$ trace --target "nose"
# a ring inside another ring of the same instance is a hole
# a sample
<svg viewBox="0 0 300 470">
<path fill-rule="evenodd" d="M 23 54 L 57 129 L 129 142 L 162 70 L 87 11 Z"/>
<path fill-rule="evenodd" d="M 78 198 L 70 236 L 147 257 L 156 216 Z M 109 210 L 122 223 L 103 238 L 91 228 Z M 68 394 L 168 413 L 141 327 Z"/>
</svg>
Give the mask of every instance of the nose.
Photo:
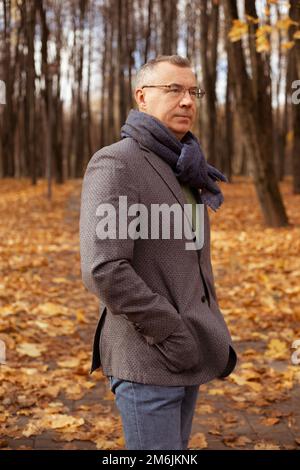
<svg viewBox="0 0 300 470">
<path fill-rule="evenodd" d="M 185 106 L 189 105 L 190 106 L 194 103 L 188 89 L 186 89 L 182 95 L 180 102 L 181 105 L 185 105 Z"/>
</svg>

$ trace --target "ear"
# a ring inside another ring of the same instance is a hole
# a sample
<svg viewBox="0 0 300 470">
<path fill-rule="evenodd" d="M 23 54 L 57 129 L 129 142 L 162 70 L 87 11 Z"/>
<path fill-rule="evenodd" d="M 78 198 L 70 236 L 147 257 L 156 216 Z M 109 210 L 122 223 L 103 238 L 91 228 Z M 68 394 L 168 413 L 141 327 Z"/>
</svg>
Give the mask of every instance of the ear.
<svg viewBox="0 0 300 470">
<path fill-rule="evenodd" d="M 137 88 L 134 93 L 134 97 L 139 109 L 144 110 L 145 110 L 147 106 L 146 105 L 145 95 L 143 90 L 141 88 Z"/>
</svg>

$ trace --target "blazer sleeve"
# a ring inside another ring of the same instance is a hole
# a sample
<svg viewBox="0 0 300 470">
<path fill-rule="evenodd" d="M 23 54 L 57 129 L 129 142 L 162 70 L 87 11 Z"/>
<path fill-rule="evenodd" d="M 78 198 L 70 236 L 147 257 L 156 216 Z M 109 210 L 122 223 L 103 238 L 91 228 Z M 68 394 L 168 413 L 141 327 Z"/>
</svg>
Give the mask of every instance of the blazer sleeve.
<svg viewBox="0 0 300 470">
<path fill-rule="evenodd" d="M 204 207 L 204 225 L 206 233 L 205 236 L 205 242 L 202 250 L 201 257 L 202 262 L 201 266 L 204 272 L 205 276 L 205 281 L 208 286 L 209 290 L 213 297 L 216 303 L 218 304 L 217 294 L 216 293 L 214 277 L 211 259 L 211 239 L 210 235 L 211 233 L 210 224 L 210 220 L 208 210 L 206 204 Z"/>
<path fill-rule="evenodd" d="M 81 197 L 80 220 L 80 252 L 82 281 L 86 288 L 97 296 L 106 305 L 113 315 L 124 315 L 145 338 L 149 344 L 160 343 L 175 331 L 183 328 L 183 321 L 179 313 L 174 307 L 164 296 L 152 291 L 132 266 L 134 240 L 129 237 L 125 239 L 101 239 L 97 236 L 96 229 L 100 219 L 96 212 L 100 204 L 110 204 L 114 207 L 117 221 L 119 220 L 119 195 L 127 195 L 127 205 L 139 203 L 139 191 L 137 185 L 137 178 L 129 167 L 124 156 L 109 155 L 104 148 L 94 154 L 88 164 L 83 180 Z"/>
</svg>

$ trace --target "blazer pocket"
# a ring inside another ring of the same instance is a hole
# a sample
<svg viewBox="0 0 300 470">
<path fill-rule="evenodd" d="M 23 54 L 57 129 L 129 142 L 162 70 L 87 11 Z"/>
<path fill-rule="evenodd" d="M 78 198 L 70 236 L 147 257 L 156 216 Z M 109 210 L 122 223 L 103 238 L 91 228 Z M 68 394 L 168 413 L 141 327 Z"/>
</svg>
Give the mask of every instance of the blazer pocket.
<svg viewBox="0 0 300 470">
<path fill-rule="evenodd" d="M 169 370 L 176 373 L 196 368 L 199 369 L 204 360 L 200 349 L 193 336 L 183 322 L 181 329 L 174 332 L 162 342 L 154 344 L 154 345 L 166 359 L 166 365 Z"/>
</svg>

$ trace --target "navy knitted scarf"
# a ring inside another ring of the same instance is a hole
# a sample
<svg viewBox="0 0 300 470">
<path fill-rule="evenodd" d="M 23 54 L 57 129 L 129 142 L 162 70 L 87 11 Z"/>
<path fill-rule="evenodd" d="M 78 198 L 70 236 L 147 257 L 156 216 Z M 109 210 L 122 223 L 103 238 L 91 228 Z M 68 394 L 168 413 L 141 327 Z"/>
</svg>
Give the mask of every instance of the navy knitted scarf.
<svg viewBox="0 0 300 470">
<path fill-rule="evenodd" d="M 121 130 L 121 138 L 131 137 L 152 151 L 169 164 L 180 182 L 201 190 L 201 196 L 202 202 L 208 205 L 211 209 L 215 211 L 220 207 L 224 200 L 223 194 L 215 181 L 219 181 L 228 182 L 227 178 L 218 169 L 207 163 L 198 140 L 192 132 L 188 131 L 180 141 L 175 136 L 160 120 L 146 113 L 132 109 L 129 113 L 126 121 Z"/>
</svg>

